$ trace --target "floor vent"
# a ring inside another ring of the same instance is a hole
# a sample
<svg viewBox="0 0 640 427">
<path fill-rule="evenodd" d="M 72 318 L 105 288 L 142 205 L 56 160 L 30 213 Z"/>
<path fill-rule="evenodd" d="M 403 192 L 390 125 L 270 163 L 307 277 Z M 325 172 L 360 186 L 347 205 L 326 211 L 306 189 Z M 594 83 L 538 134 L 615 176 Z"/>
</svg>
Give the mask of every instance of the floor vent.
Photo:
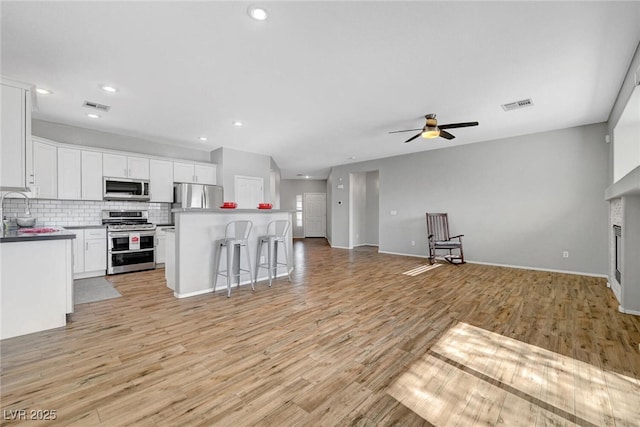
<svg viewBox="0 0 640 427">
<path fill-rule="evenodd" d="M 529 99 L 525 99 L 501 105 L 504 111 L 510 111 L 527 107 L 533 106 L 533 103 L 530 97 Z"/>
<path fill-rule="evenodd" d="M 109 111 L 111 107 L 106 105 L 101 104 L 89 101 L 84 101 L 83 106 L 83 107 L 95 109 L 105 112 Z"/>
</svg>

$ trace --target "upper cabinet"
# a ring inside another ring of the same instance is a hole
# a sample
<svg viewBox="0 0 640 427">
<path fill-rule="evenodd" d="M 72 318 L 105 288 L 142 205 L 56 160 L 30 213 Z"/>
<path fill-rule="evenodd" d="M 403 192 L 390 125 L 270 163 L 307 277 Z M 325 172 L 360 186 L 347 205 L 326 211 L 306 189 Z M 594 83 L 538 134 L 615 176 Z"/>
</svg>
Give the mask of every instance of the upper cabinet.
<svg viewBox="0 0 640 427">
<path fill-rule="evenodd" d="M 32 194 L 33 198 L 52 199 L 57 199 L 57 146 L 37 141 L 33 141 L 33 177 Z"/>
<path fill-rule="evenodd" d="M 150 189 L 150 202 L 162 202 L 173 203 L 173 162 L 161 160 L 151 159 L 149 163 L 150 169 L 149 179 Z"/>
<path fill-rule="evenodd" d="M 81 156 L 81 168 L 82 190 L 82 200 L 103 200 L 103 154 L 100 152 L 83 150 Z"/>
<path fill-rule="evenodd" d="M 174 178 L 174 182 L 193 183 L 215 185 L 216 183 L 216 165 L 212 164 L 192 163 L 174 162 L 173 166 Z"/>
<path fill-rule="evenodd" d="M 109 177 L 113 177 L 139 179 L 149 179 L 149 159 L 145 157 L 127 156 L 118 154 L 104 153 L 103 156 L 103 175 Z"/>
<path fill-rule="evenodd" d="M 63 147 L 58 147 L 57 166 L 58 188 L 58 199 L 81 200 L 103 200 L 102 181 L 102 152 L 88 151 Z"/>
<path fill-rule="evenodd" d="M 68 148 L 58 147 L 57 156 L 58 197 L 59 199 L 80 200 L 82 192 L 81 169 L 81 150 Z"/>
<path fill-rule="evenodd" d="M 29 85 L 2 79 L 1 84 L 1 116 L 0 120 L 1 126 L 0 155 L 0 187 L 23 189 L 27 187 L 27 160 L 31 155 L 30 149 L 31 127 L 31 91 Z"/>
</svg>

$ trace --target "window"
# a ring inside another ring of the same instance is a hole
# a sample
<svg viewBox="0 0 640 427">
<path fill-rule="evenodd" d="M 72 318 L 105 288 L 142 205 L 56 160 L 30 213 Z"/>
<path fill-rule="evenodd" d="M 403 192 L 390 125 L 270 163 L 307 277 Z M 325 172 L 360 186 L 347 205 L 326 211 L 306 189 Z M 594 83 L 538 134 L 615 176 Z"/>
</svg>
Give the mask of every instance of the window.
<svg viewBox="0 0 640 427">
<path fill-rule="evenodd" d="M 302 195 L 296 195 L 296 226 L 299 227 L 303 227 L 303 200 Z"/>
</svg>

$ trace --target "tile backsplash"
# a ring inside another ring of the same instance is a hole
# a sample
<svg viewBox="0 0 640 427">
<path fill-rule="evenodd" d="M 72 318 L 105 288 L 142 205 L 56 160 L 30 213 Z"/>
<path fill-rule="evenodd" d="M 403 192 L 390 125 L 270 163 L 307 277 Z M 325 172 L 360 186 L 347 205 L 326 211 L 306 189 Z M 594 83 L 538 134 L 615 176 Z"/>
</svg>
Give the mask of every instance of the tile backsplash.
<svg viewBox="0 0 640 427">
<path fill-rule="evenodd" d="M 68 226 L 101 225 L 102 211 L 107 210 L 131 209 L 148 210 L 149 214 L 149 221 L 158 224 L 165 224 L 171 221 L 171 204 L 167 203 L 112 201 L 92 201 L 58 200 L 29 199 L 29 205 L 31 216 L 37 218 L 36 226 L 52 226 L 61 227 Z M 26 206 L 24 198 L 6 198 L 3 205 L 3 214 L 8 217 L 24 216 Z"/>
</svg>

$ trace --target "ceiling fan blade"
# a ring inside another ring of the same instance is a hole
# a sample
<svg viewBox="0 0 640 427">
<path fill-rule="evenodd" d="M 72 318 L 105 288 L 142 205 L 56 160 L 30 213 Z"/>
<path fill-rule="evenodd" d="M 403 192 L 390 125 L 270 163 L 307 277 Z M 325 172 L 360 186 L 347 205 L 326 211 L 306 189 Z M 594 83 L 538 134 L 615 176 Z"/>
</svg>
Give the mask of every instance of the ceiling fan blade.
<svg viewBox="0 0 640 427">
<path fill-rule="evenodd" d="M 445 129 L 460 128 L 465 127 L 476 126 L 480 123 L 476 122 L 464 122 L 462 123 L 456 123 L 440 125 L 437 127 L 440 129 Z"/>
<path fill-rule="evenodd" d="M 455 138 L 455 136 L 448 132 L 441 129 L 440 128 L 440 132 L 439 136 L 448 140 L 451 140 Z"/>
<path fill-rule="evenodd" d="M 419 133 L 409 139 L 404 142 L 407 143 L 408 143 L 415 139 L 419 137 L 422 133 Z"/>
<path fill-rule="evenodd" d="M 390 134 L 399 133 L 411 131 L 419 131 L 423 129 L 421 128 L 417 128 L 419 129 L 412 129 L 402 130 L 392 131 L 388 133 Z"/>
</svg>

